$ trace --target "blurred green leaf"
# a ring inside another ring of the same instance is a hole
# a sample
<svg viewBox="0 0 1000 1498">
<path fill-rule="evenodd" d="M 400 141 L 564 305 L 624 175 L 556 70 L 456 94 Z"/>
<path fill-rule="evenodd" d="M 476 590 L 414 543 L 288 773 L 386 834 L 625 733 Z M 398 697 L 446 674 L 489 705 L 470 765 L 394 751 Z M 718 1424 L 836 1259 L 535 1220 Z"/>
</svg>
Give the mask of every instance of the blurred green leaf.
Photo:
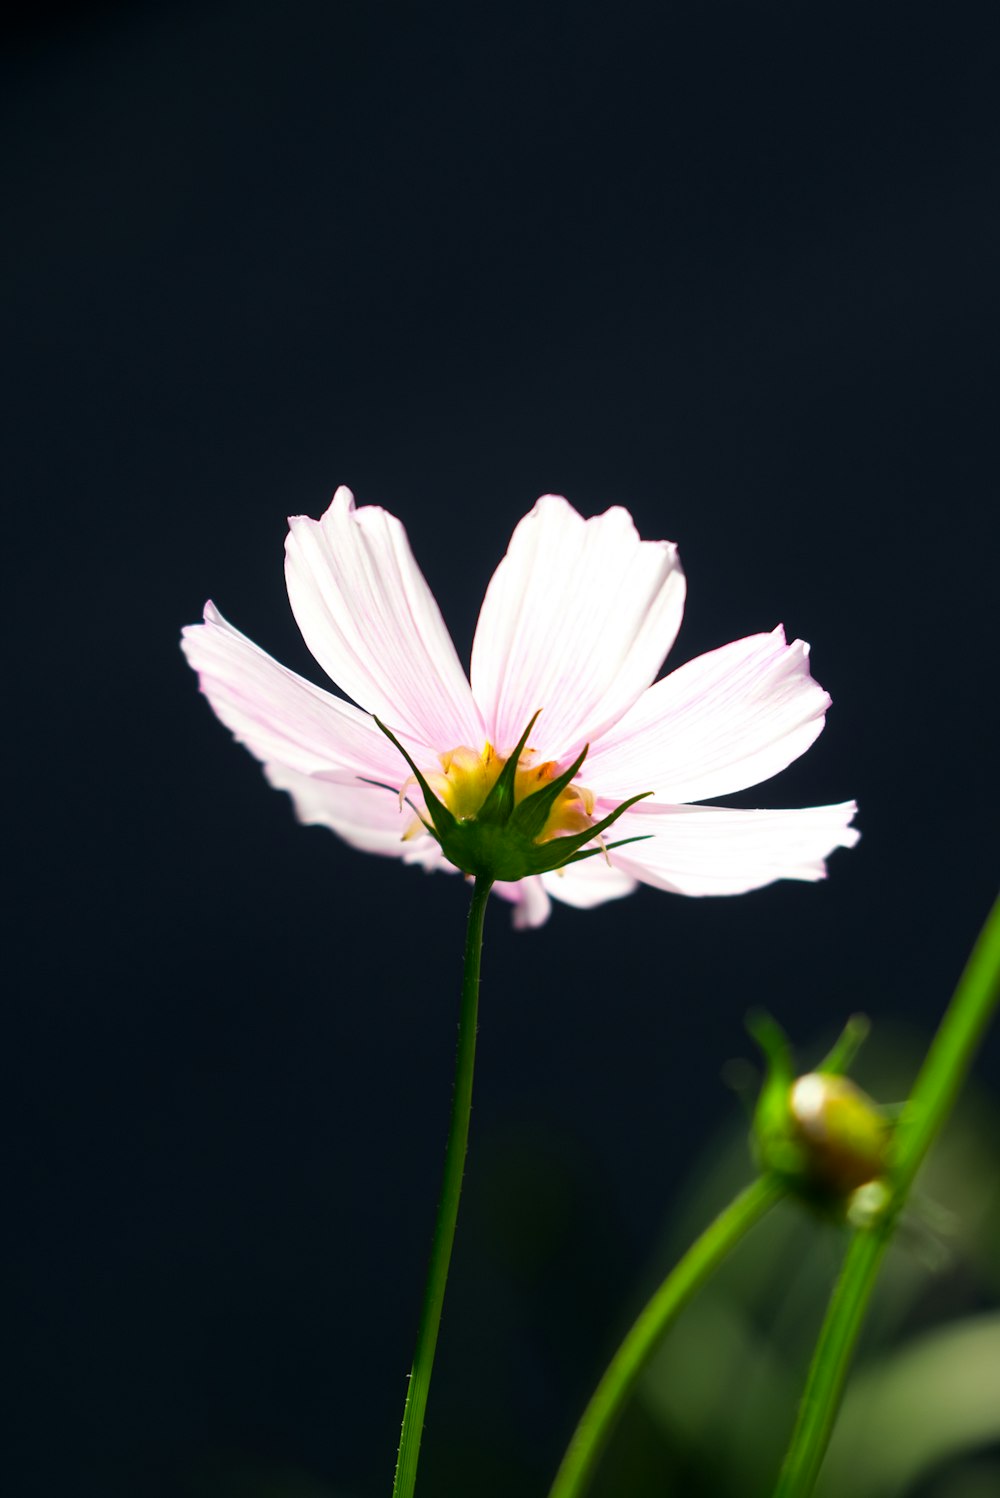
<svg viewBox="0 0 1000 1498">
<path fill-rule="evenodd" d="M 817 1498 L 839 1498 L 847 1492 L 854 1498 L 902 1498 L 926 1472 L 966 1453 L 1000 1442 L 1000 1312 L 989 1312 L 932 1330 L 861 1370 L 851 1384 L 816 1489 Z"/>
</svg>

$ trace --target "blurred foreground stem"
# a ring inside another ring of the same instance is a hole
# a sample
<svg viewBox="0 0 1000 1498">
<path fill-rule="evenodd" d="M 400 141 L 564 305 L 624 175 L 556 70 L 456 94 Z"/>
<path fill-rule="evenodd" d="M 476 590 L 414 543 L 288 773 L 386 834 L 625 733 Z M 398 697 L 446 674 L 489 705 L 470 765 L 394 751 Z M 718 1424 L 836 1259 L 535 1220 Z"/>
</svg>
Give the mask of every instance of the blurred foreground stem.
<svg viewBox="0 0 1000 1498">
<path fill-rule="evenodd" d="M 891 1196 L 886 1209 L 874 1226 L 858 1231 L 852 1239 L 830 1301 L 809 1372 L 791 1442 L 775 1493 L 775 1498 L 804 1498 L 812 1492 L 834 1423 L 849 1364 L 880 1265 L 919 1166 L 947 1116 L 968 1071 L 973 1056 L 1000 998 L 1000 901 L 998 897 L 974 947 L 906 1105 L 897 1130 L 889 1181 Z"/>
<path fill-rule="evenodd" d="M 613 1358 L 583 1414 L 551 1487 L 549 1498 L 576 1498 L 585 1490 L 614 1425 L 639 1376 L 670 1324 L 733 1248 L 784 1192 L 773 1178 L 765 1175 L 743 1190 L 708 1227 L 676 1265 L 642 1311 Z"/>
<path fill-rule="evenodd" d="M 469 1135 L 484 917 L 492 880 L 476 878 L 468 918 L 461 997 L 454 1090 L 443 1179 L 414 1358 L 407 1391 L 392 1498 L 413 1498 L 422 1432 L 456 1224 Z"/>
</svg>

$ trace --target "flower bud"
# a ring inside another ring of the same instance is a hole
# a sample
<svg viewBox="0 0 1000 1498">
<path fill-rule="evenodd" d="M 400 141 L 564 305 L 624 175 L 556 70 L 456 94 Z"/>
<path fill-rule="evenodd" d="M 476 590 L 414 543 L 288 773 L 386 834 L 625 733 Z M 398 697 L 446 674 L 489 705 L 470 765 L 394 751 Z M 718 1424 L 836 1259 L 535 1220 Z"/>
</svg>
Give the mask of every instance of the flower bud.
<svg viewBox="0 0 1000 1498">
<path fill-rule="evenodd" d="M 823 1208 L 869 1220 L 889 1198 L 884 1183 L 891 1124 L 885 1113 L 857 1085 L 841 1074 L 868 1029 L 861 1018 L 852 1019 L 832 1055 L 814 1071 L 795 1077 L 787 1040 L 773 1020 L 761 1015 L 750 1026 L 768 1061 L 767 1072 L 754 1114 L 753 1149 L 760 1168 L 779 1177 L 790 1190 Z"/>
<path fill-rule="evenodd" d="M 788 1108 L 792 1134 L 802 1147 L 808 1174 L 817 1186 L 838 1196 L 844 1196 L 879 1177 L 883 1171 L 889 1134 L 888 1121 L 871 1099 L 846 1077 L 820 1072 L 814 1072 L 798 1077 L 789 1091 Z"/>
</svg>

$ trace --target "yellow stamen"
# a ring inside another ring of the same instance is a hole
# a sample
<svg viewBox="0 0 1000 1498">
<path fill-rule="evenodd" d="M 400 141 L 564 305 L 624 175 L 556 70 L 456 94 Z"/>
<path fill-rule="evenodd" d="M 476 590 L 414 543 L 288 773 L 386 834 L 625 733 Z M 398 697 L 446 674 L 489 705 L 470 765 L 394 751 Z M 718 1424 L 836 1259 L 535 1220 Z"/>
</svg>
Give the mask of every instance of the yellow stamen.
<svg viewBox="0 0 1000 1498">
<path fill-rule="evenodd" d="M 440 756 L 441 772 L 427 772 L 425 777 L 430 788 L 459 821 L 474 820 L 507 761 L 488 742 L 480 752 L 462 744 Z M 573 784 L 564 789 L 555 801 L 537 841 L 541 843 L 558 836 L 583 832 L 593 825 L 594 795 L 588 788 Z M 536 762 L 534 751 L 528 749 L 521 755 L 514 781 L 515 805 L 560 775 L 560 766 L 554 761 Z"/>
<path fill-rule="evenodd" d="M 481 752 L 462 745 L 440 756 L 443 773 L 430 772 L 425 777 L 432 790 L 459 821 L 474 819 L 503 768 L 504 760 L 498 756 L 492 746 L 487 743 Z"/>
</svg>

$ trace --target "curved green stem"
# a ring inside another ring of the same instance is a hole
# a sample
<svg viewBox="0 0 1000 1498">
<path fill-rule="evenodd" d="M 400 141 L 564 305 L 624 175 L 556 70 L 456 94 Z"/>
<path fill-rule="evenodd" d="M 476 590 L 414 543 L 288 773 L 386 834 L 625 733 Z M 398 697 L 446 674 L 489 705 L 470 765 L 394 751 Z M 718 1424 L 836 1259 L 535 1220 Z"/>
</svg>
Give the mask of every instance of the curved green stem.
<svg viewBox="0 0 1000 1498">
<path fill-rule="evenodd" d="M 677 1315 L 728 1254 L 784 1192 L 772 1177 L 764 1176 L 743 1190 L 721 1213 L 686 1252 L 643 1309 L 614 1356 L 582 1416 L 551 1487 L 549 1498 L 577 1498 L 585 1489 L 624 1404 L 656 1346 Z"/>
<path fill-rule="evenodd" d="M 479 985 L 484 917 L 492 881 L 477 877 L 469 910 L 463 973 L 454 1090 L 442 1186 L 414 1358 L 407 1391 L 392 1498 L 410 1498 L 414 1491 L 425 1413 L 455 1232 L 469 1133 L 476 1038 Z"/>
<path fill-rule="evenodd" d="M 891 1198 L 886 1211 L 874 1226 L 860 1231 L 852 1238 L 818 1338 L 786 1460 L 775 1491 L 775 1498 L 804 1498 L 812 1492 L 834 1423 L 848 1368 L 880 1265 L 919 1166 L 946 1119 L 969 1068 L 974 1053 L 1000 998 L 1000 901 L 998 897 L 974 947 L 903 1112 L 897 1132 L 890 1180 Z"/>
<path fill-rule="evenodd" d="M 884 1252 L 892 1234 L 883 1226 L 856 1233 L 850 1244 L 841 1271 L 829 1303 L 801 1401 L 796 1427 L 775 1491 L 775 1498 L 803 1498 L 812 1491 L 833 1427 L 847 1371 Z"/>
</svg>

